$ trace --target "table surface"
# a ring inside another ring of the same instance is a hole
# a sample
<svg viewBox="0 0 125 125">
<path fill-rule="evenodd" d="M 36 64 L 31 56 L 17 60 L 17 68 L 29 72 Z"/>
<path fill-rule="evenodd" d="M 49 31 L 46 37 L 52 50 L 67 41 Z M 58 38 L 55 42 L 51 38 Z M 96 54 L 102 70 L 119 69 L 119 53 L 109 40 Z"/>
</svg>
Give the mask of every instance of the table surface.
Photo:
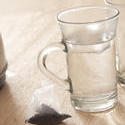
<svg viewBox="0 0 125 125">
<path fill-rule="evenodd" d="M 116 107 L 111 110 L 105 112 L 99 113 L 85 113 L 76 111 L 70 104 L 69 93 L 59 88 L 53 87 L 54 83 L 50 80 L 40 72 L 37 66 L 37 58 L 39 51 L 49 44 L 53 42 L 58 42 L 61 38 L 61 34 L 58 26 L 56 20 L 56 14 L 61 10 L 69 8 L 78 6 L 95 5 L 102 5 L 104 4 L 102 0 L 98 0 L 94 1 L 90 0 L 45 0 L 47 1 L 38 0 L 34 2 L 34 0 L 13 0 L 10 2 L 9 0 L 1 1 L 4 3 L 0 5 L 1 10 L 0 11 L 0 30 L 2 34 L 5 48 L 6 55 L 8 62 L 8 68 L 7 73 L 6 84 L 0 92 L 0 125 L 24 125 L 25 119 L 31 115 L 32 108 L 34 107 L 35 103 L 31 102 L 34 93 L 40 89 L 44 94 L 43 95 L 39 93 L 39 101 L 42 101 L 42 96 L 44 95 L 44 98 L 50 98 L 49 96 L 50 92 L 44 93 L 44 86 L 50 85 L 51 91 L 56 93 L 52 94 L 53 100 L 53 106 L 57 106 L 59 111 L 71 114 L 72 118 L 65 121 L 65 124 L 70 125 L 125 125 L 125 97 L 124 99 L 125 92 L 125 88 L 118 86 L 119 102 Z M 66 66 L 65 55 L 60 55 L 57 53 L 52 53 L 54 54 L 48 57 L 48 67 L 59 76 L 63 78 L 66 77 L 66 70 L 64 70 Z M 55 58 L 53 61 L 53 57 Z"/>
</svg>

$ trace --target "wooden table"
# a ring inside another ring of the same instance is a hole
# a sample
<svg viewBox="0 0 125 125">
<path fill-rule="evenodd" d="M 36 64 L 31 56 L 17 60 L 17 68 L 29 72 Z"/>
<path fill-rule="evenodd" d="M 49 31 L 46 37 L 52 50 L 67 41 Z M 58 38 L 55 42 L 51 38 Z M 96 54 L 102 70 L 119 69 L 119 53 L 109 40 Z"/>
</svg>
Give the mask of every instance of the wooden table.
<svg viewBox="0 0 125 125">
<path fill-rule="evenodd" d="M 61 38 L 61 34 L 58 26 L 56 22 L 56 14 L 58 11 L 77 6 L 91 5 L 95 5 L 104 4 L 102 0 L 98 0 L 94 1 L 90 0 L 44 0 L 46 1 L 39 0 L 33 1 L 35 0 L 24 0 L 20 1 L 18 0 L 6 1 L 8 0 L 3 1 L 1 0 L 2 4 L 0 6 L 1 10 L 0 17 L 0 30 L 3 36 L 6 54 L 9 66 L 8 65 L 6 84 L 0 92 L 0 125 L 25 125 L 24 121 L 29 115 L 31 111 L 32 105 L 30 104 L 32 97 L 33 93 L 40 88 L 44 87 L 45 84 L 52 85 L 53 83 L 39 71 L 38 67 L 36 62 L 39 51 L 47 45 L 53 42 L 58 42 Z M 124 98 L 125 92 L 125 88 L 118 86 L 119 98 L 119 102 L 117 106 L 113 109 L 105 112 L 99 113 L 82 113 L 77 111 L 71 106 L 68 92 L 56 88 L 55 95 L 59 96 L 55 99 L 55 104 L 56 102 L 60 103 L 59 107 L 60 111 L 68 113 L 72 115 L 72 118 L 65 121 L 66 125 L 125 125 L 125 96 Z M 53 61 L 53 63 L 50 62 L 47 64 L 49 68 L 61 77 L 66 77 L 66 70 L 64 71 L 66 64 L 65 59 L 65 55 L 58 55 L 58 52 L 53 55 L 47 59 Z M 55 57 L 55 60 L 52 58 Z"/>
</svg>

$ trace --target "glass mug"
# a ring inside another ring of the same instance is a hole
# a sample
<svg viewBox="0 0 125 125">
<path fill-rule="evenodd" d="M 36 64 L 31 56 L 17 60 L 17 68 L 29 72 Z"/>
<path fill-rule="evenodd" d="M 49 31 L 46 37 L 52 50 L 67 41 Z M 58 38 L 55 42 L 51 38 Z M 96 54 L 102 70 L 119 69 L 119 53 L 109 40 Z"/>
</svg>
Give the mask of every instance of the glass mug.
<svg viewBox="0 0 125 125">
<path fill-rule="evenodd" d="M 86 7 L 76 8 L 64 11 L 59 13 L 57 17 L 58 22 L 62 33 L 63 39 L 61 43 L 54 43 L 50 45 L 44 49 L 39 53 L 38 59 L 38 63 L 39 69 L 49 77 L 49 78 L 54 79 L 63 86 L 64 84 L 64 80 L 60 79 L 53 73 L 47 69 L 46 63 L 46 59 L 49 54 L 54 51 L 58 51 L 60 50 L 66 53 L 67 66 L 68 70 L 68 82 L 70 86 L 71 100 L 72 104 L 75 108 L 75 109 L 87 112 L 92 112 L 103 111 L 113 107 L 117 102 L 117 86 L 116 59 L 115 40 L 118 17 L 119 13 L 117 9 L 113 8 L 106 7 L 100 6 L 95 7 Z"/>
<path fill-rule="evenodd" d="M 117 45 L 118 59 L 117 57 L 119 65 L 118 70 L 118 74 L 119 80 L 121 84 L 121 85 L 125 85 L 125 25 L 124 27 L 125 23 L 125 0 L 105 0 L 106 5 L 117 8 L 120 12 L 119 20 L 118 31 L 118 35 L 117 39 L 118 39 Z"/>
</svg>

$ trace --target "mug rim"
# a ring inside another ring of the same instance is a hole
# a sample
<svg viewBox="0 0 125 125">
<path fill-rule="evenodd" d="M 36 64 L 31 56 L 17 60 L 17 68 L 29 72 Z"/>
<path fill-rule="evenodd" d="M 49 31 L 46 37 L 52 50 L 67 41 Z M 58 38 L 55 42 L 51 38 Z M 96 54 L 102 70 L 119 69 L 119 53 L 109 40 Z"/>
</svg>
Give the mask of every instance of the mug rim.
<svg viewBox="0 0 125 125">
<path fill-rule="evenodd" d="M 106 21 L 111 20 L 118 17 L 120 13 L 119 10 L 113 7 L 101 6 L 84 6 L 80 7 L 72 8 L 66 10 L 60 11 L 57 15 L 57 21 L 64 24 L 87 24 L 100 23 Z M 73 11 L 82 10 L 89 10 L 90 9 L 98 9 L 102 10 L 100 9 L 106 10 L 104 9 L 116 11 L 116 15 L 115 13 L 114 15 L 107 18 L 108 19 L 103 19 L 95 21 L 89 22 L 90 21 L 86 22 L 77 22 L 67 21 L 61 20 L 61 16 L 63 16 L 63 14 L 69 13 Z"/>
</svg>

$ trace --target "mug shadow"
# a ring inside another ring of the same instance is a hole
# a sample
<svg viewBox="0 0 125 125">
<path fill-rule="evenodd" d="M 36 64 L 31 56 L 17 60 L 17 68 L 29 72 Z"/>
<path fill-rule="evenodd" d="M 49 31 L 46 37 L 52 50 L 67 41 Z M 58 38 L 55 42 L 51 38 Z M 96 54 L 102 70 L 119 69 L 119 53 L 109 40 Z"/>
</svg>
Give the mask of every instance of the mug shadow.
<svg viewBox="0 0 125 125">
<path fill-rule="evenodd" d="M 79 111 L 75 111 L 75 112 L 78 116 L 79 117 L 81 122 L 83 122 L 83 124 L 88 125 L 101 125 L 99 124 L 104 125 L 112 125 L 110 124 L 124 125 L 125 123 L 125 106 L 123 105 L 119 102 L 115 107 L 109 110 L 103 112 L 93 113 L 88 113 Z"/>
<path fill-rule="evenodd" d="M 116 107 L 110 114 L 111 119 L 118 125 L 124 125 L 125 123 L 125 105 L 123 105 L 123 104 L 119 102 Z"/>
<path fill-rule="evenodd" d="M 6 83 L 8 82 L 6 82 L 2 89 L 0 91 L 0 125 L 10 124 L 8 125 L 10 125 L 14 123 L 18 124 L 22 123 L 19 121 L 23 121 L 24 124 L 24 118 L 22 118 L 18 110 L 18 107 L 15 103 L 11 92 L 8 84 Z"/>
<path fill-rule="evenodd" d="M 81 121 L 86 125 L 101 125 L 99 124 L 104 125 L 108 125 L 106 118 L 103 117 L 103 114 L 101 118 L 100 115 L 101 117 L 101 113 L 88 113 L 84 112 L 76 111 L 78 115 L 79 116 Z"/>
</svg>

